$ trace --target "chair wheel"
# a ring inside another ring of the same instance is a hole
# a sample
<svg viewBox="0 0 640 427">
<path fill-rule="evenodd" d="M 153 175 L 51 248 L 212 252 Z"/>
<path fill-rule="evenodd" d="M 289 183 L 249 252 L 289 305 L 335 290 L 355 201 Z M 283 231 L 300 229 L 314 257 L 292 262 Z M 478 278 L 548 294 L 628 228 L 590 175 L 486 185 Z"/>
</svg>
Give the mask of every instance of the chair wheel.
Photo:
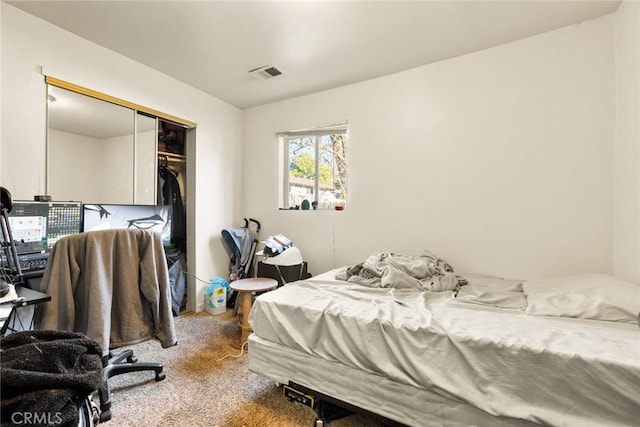
<svg viewBox="0 0 640 427">
<path fill-rule="evenodd" d="M 165 372 L 156 372 L 156 376 L 155 377 L 156 381 L 161 381 L 165 379 L 166 377 L 166 376 Z"/>
<path fill-rule="evenodd" d="M 102 423 L 103 422 L 109 421 L 112 417 L 111 411 L 112 410 L 108 409 L 101 412 L 100 415 L 99 421 Z"/>
</svg>

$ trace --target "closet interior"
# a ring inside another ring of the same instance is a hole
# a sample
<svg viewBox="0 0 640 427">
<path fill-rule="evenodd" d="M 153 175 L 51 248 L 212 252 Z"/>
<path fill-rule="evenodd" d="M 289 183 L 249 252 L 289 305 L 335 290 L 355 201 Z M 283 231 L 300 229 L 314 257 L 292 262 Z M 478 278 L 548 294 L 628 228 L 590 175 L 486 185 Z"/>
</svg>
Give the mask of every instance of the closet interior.
<svg viewBox="0 0 640 427">
<path fill-rule="evenodd" d="M 185 310 L 187 301 L 186 280 L 184 272 L 186 265 L 187 241 L 186 218 L 186 180 L 187 172 L 186 133 L 187 129 L 183 126 L 169 121 L 158 118 L 157 125 L 157 154 L 158 168 L 157 205 L 163 205 L 170 206 L 172 227 L 171 245 L 165 248 L 172 287 L 173 310 L 176 315 Z"/>
</svg>

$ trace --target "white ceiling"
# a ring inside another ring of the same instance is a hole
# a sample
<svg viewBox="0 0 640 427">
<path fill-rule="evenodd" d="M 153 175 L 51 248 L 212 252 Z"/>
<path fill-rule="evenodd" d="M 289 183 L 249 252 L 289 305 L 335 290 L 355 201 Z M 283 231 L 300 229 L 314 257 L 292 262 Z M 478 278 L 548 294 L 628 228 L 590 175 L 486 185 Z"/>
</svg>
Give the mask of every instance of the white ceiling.
<svg viewBox="0 0 640 427">
<path fill-rule="evenodd" d="M 316 92 L 393 73 L 520 39 L 616 11 L 620 1 L 542 1 L 465 1 L 449 0 L 445 1 L 133 1 L 6 1 L 17 7 L 89 40 L 140 62 L 241 108 L 245 108 Z M 266 65 L 277 66 L 284 74 L 270 79 L 261 79 L 249 74 L 249 70 Z"/>
</svg>

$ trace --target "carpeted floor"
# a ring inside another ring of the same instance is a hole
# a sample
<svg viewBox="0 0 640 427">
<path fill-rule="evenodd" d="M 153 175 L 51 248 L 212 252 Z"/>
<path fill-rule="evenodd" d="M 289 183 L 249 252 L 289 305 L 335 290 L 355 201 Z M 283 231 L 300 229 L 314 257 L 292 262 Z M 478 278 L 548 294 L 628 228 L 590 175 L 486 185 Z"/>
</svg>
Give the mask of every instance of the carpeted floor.
<svg viewBox="0 0 640 427">
<path fill-rule="evenodd" d="M 231 345 L 238 343 L 239 327 L 229 309 L 226 314 L 212 316 L 205 312 L 184 315 L 175 319 L 178 345 L 167 349 L 162 349 L 158 341 L 152 340 L 131 347 L 140 361 L 164 362 L 166 379 L 159 382 L 154 381 L 154 372 L 142 372 L 126 374 L 112 378 L 112 420 L 102 424 L 106 427 L 135 426 L 180 426 L 237 427 L 270 426 L 284 427 L 313 426 L 316 416 L 311 408 L 289 401 L 282 396 L 282 389 L 274 382 L 247 370 L 245 353 L 239 357 L 240 351 Z M 381 425 L 362 415 L 357 414 L 329 423 L 330 427 L 368 427 Z"/>
</svg>

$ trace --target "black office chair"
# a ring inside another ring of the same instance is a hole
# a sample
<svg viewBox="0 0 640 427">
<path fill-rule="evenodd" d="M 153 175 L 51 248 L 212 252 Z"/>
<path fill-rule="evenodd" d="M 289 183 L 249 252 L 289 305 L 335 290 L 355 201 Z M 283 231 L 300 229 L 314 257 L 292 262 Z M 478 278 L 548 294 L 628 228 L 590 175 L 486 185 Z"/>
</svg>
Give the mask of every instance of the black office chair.
<svg viewBox="0 0 640 427">
<path fill-rule="evenodd" d="M 177 344 L 171 305 L 171 294 L 167 266 L 161 239 L 159 234 L 145 230 L 135 229 L 120 229 L 87 232 L 61 238 L 53 248 L 43 276 L 41 289 L 52 296 L 52 301 L 42 307 L 36 320 L 37 329 L 54 329 L 81 332 L 99 343 L 103 348 L 104 383 L 99 389 L 101 421 L 111 419 L 111 394 L 109 379 L 116 375 L 139 371 L 154 371 L 156 382 L 165 379 L 162 363 L 139 363 L 130 348 L 116 355 L 110 349 L 126 346 L 152 338 L 158 338 L 164 348 Z"/>
<path fill-rule="evenodd" d="M 111 419 L 111 393 L 109 379 L 114 376 L 126 373 L 140 371 L 155 371 L 155 380 L 160 381 L 166 378 L 162 363 L 148 362 L 139 362 L 130 348 L 117 354 L 110 353 L 108 357 L 103 358 L 104 372 L 104 382 L 99 389 L 100 405 L 100 421 L 103 422 Z"/>
</svg>

